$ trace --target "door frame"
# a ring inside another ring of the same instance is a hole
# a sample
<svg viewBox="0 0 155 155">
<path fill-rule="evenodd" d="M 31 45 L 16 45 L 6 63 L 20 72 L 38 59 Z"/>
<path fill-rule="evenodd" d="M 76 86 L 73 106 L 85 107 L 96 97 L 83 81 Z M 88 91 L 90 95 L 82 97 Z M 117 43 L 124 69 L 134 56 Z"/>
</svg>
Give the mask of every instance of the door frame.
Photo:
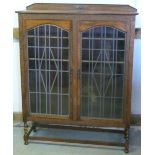
<svg viewBox="0 0 155 155">
<path fill-rule="evenodd" d="M 129 115 L 126 114 L 126 109 L 129 105 L 127 104 L 131 104 L 126 100 L 128 100 L 127 96 L 128 92 L 127 84 L 128 82 L 127 78 L 129 69 L 130 66 L 128 66 L 129 52 L 128 48 L 129 46 L 129 26 L 126 22 L 121 21 L 109 20 L 111 21 L 105 20 L 79 20 L 78 23 L 78 64 L 77 71 L 80 70 L 80 66 L 81 62 L 80 63 L 81 51 L 80 53 L 81 45 L 80 34 L 81 32 L 86 30 L 92 27 L 97 26 L 110 26 L 121 30 L 126 32 L 126 43 L 125 50 L 127 53 L 125 59 L 125 64 L 124 69 L 125 67 L 124 80 L 124 91 L 123 108 L 123 118 L 121 119 L 116 119 L 102 118 L 98 118 L 88 117 L 90 118 L 84 117 L 80 117 L 80 78 L 78 75 L 77 86 L 78 84 L 77 100 L 78 104 L 77 115 L 77 120 L 80 120 L 86 122 L 91 122 L 92 124 L 96 124 L 97 122 L 101 122 L 106 124 L 107 121 L 108 123 L 113 125 L 117 122 L 119 124 L 121 122 L 126 124 L 128 119 Z"/>
<path fill-rule="evenodd" d="M 33 18 L 23 19 L 24 16 L 20 15 L 19 18 L 19 23 L 20 27 L 19 31 L 20 35 L 20 55 L 21 73 L 21 81 L 22 87 L 21 85 L 22 91 L 22 103 L 23 115 L 23 119 L 24 121 L 29 120 L 29 118 L 35 119 L 37 118 L 41 118 L 45 120 L 49 118 L 52 119 L 68 120 L 71 119 L 72 121 L 73 113 L 73 109 L 72 111 L 73 105 L 72 107 L 73 103 L 72 96 L 73 96 L 72 92 L 72 85 L 73 77 L 71 71 L 72 73 L 72 66 L 73 62 L 72 58 L 73 56 L 72 43 L 72 25 L 71 20 L 65 20 L 67 19 L 62 20 L 56 19 L 38 19 L 37 15 L 35 20 L 35 18 Z M 28 64 L 27 47 L 27 39 L 26 32 L 27 30 L 40 25 L 44 25 L 42 24 L 49 24 L 57 26 L 69 32 L 69 44 L 70 54 L 69 62 L 70 68 L 69 72 L 70 79 L 69 84 L 70 82 L 70 89 L 69 102 L 71 103 L 68 103 L 69 111 L 69 115 L 67 116 L 63 116 L 51 114 L 34 114 L 29 113 L 29 101 L 28 80 L 28 67 L 27 69 Z"/>
<path fill-rule="evenodd" d="M 100 126 L 117 126 L 115 127 L 121 126 L 121 127 L 125 125 L 125 123 L 128 127 L 130 125 L 131 93 L 132 67 L 133 48 L 134 34 L 134 23 L 135 17 L 126 15 L 121 16 L 119 15 L 83 15 L 74 15 L 70 14 L 66 16 L 67 15 L 61 14 L 34 14 L 36 13 L 30 14 L 23 13 L 19 14 L 19 27 L 20 53 L 21 75 L 21 81 L 22 97 L 23 121 L 29 120 L 30 121 L 47 121 L 52 123 L 71 124 L 87 125 Z M 81 120 L 79 111 L 80 113 L 79 90 L 80 90 L 78 78 L 77 73 L 79 66 L 78 60 L 80 59 L 80 55 L 79 53 L 80 49 L 79 40 L 80 37 L 79 32 L 79 23 L 82 21 L 88 21 L 88 18 L 91 22 L 95 23 L 99 21 L 106 22 L 112 22 L 115 26 L 115 23 L 119 21 L 119 22 L 124 24 L 127 34 L 127 46 L 126 65 L 126 69 L 127 73 L 125 82 L 126 88 L 125 92 L 128 94 L 126 98 L 126 103 L 124 109 L 126 109 L 124 112 L 125 117 L 124 120 L 94 120 L 90 121 L 86 120 Z M 24 33 L 26 29 L 25 24 L 25 20 L 45 20 L 45 19 L 50 21 L 52 19 L 56 21 L 62 21 L 66 20 L 71 22 L 71 26 L 70 24 L 71 30 L 70 43 L 71 47 L 72 59 L 71 64 L 73 68 L 72 73 L 72 78 L 71 84 L 72 88 L 72 94 L 70 98 L 72 100 L 72 104 L 70 106 L 70 117 L 68 118 L 53 118 L 53 116 L 36 116 L 29 115 L 27 107 L 28 99 L 26 94 L 27 88 L 26 63 L 27 65 L 26 58 L 24 54 L 26 50 L 26 44 L 25 33 Z"/>
</svg>

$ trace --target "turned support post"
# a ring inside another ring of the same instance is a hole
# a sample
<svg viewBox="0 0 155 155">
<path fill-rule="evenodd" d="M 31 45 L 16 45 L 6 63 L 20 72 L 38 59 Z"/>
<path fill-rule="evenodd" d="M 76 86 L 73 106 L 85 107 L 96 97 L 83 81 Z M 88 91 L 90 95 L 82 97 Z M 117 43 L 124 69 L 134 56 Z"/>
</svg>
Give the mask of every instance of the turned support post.
<svg viewBox="0 0 155 155">
<path fill-rule="evenodd" d="M 124 133 L 125 142 L 124 145 L 125 149 L 124 147 L 124 152 L 127 153 L 129 152 L 129 129 L 130 128 L 126 127 Z"/>
<path fill-rule="evenodd" d="M 27 145 L 28 145 L 28 125 L 26 121 L 24 123 L 24 144 Z"/>
</svg>

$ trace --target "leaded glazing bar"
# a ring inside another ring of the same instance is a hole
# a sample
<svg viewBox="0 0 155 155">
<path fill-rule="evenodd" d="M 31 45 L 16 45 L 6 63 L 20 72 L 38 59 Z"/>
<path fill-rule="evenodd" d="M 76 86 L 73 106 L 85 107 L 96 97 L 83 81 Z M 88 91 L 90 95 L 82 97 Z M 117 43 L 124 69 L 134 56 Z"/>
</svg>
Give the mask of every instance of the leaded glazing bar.
<svg viewBox="0 0 155 155">
<path fill-rule="evenodd" d="M 69 107 L 70 85 L 69 83 L 70 79 L 69 75 L 70 75 L 69 59 L 70 54 L 69 41 L 69 35 L 68 31 L 54 25 L 44 24 L 45 25 L 40 25 L 31 29 L 27 31 L 27 42 L 28 64 L 29 96 L 29 112 L 32 113 L 44 114 L 65 115 L 69 115 Z"/>
<path fill-rule="evenodd" d="M 89 29 L 85 31 L 81 32 L 81 59 L 80 88 L 81 116 L 84 117 L 107 118 L 123 118 L 123 103 L 124 93 L 123 95 L 124 89 L 124 77 L 125 55 L 125 47 L 126 33 L 118 29 L 112 27 L 106 26 L 97 26 Z"/>
</svg>

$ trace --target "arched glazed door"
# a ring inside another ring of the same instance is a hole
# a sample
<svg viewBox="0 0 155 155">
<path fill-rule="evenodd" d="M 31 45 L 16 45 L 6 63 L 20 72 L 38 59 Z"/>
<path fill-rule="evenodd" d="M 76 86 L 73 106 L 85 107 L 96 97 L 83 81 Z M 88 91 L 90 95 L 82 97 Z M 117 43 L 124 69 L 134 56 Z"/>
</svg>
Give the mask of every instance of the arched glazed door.
<svg viewBox="0 0 155 155">
<path fill-rule="evenodd" d="M 80 48 L 80 77 L 79 75 L 80 81 L 80 109 L 79 107 L 80 113 L 80 117 L 86 119 L 92 118 L 97 119 L 123 119 L 124 115 L 124 101 L 125 67 L 126 43 L 126 32 L 115 27 L 106 25 L 99 25 L 95 26 L 92 26 L 80 32 L 80 43 L 81 41 Z"/>
<path fill-rule="evenodd" d="M 46 24 L 36 25 L 28 29 L 26 33 L 27 43 L 27 51 L 28 63 L 27 67 L 28 79 L 28 113 L 31 115 L 45 115 L 54 117 L 55 116 L 69 117 L 70 113 L 70 49 L 69 30 L 65 29 L 59 26 L 49 23 Z"/>
</svg>

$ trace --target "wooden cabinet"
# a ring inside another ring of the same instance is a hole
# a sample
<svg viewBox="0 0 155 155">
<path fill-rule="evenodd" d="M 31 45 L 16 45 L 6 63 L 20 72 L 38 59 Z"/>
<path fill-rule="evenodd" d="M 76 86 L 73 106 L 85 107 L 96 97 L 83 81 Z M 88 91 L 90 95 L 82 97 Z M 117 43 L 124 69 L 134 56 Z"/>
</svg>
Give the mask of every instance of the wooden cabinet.
<svg viewBox="0 0 155 155">
<path fill-rule="evenodd" d="M 78 142 L 83 143 L 124 146 L 127 153 L 128 151 L 128 131 L 130 124 L 131 81 L 132 73 L 132 59 L 134 35 L 134 30 L 135 15 L 137 14 L 136 9 L 126 5 L 105 5 L 59 4 L 33 4 L 27 7 L 26 11 L 18 11 L 19 17 L 20 47 L 21 69 L 21 76 L 23 111 L 23 118 L 25 129 L 24 140 L 27 145 L 28 139 L 35 140 L 42 140 L 65 141 L 64 139 L 54 139 L 47 137 L 40 137 L 30 136 L 31 131 L 44 127 L 57 127 L 87 130 L 104 131 L 112 131 L 121 133 L 125 135 L 125 142 L 87 141 L 71 139 L 66 139 L 67 142 Z M 32 127 L 28 131 L 27 121 L 32 121 Z"/>
</svg>

